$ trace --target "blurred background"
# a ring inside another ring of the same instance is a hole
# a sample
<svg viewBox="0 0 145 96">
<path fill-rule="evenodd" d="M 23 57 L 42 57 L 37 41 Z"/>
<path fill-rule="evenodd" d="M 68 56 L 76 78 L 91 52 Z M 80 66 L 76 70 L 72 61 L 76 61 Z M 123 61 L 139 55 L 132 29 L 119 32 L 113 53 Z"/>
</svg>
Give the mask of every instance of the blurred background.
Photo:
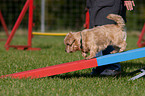
<svg viewBox="0 0 145 96">
<path fill-rule="evenodd" d="M 83 25 L 85 22 L 85 14 L 86 0 L 34 0 L 34 7 L 35 5 L 34 14 L 34 20 L 35 26 L 33 29 L 33 31 L 42 32 L 62 32 L 65 30 L 69 31 L 70 30 L 81 30 L 83 29 Z M 27 0 L 0 0 L 0 9 L 2 13 L 9 30 L 9 32 L 11 31 L 22 9 L 26 1 Z M 134 0 L 136 6 L 135 6 L 133 11 L 127 11 L 127 30 L 130 31 L 141 31 L 142 28 L 145 21 L 145 0 Z M 19 29 L 23 30 L 27 30 L 28 26 L 28 11 L 27 11 L 19 28 Z M 0 31 L 3 31 L 3 28 L 1 24 L 0 25 Z"/>
</svg>

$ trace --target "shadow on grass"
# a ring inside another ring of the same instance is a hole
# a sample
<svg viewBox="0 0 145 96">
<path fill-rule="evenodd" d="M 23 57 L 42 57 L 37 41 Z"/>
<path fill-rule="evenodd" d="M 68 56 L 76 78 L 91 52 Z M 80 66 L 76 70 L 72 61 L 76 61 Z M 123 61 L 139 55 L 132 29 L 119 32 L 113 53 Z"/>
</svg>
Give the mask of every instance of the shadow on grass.
<svg viewBox="0 0 145 96">
<path fill-rule="evenodd" d="M 121 74 L 120 74 L 116 76 L 106 76 L 94 75 L 90 75 L 90 73 L 85 73 L 77 72 L 71 73 L 71 72 L 59 75 L 51 76 L 46 78 L 56 78 L 65 79 L 78 78 L 85 77 L 86 78 L 101 77 L 101 78 L 104 77 L 104 78 L 107 77 L 120 78 L 130 76 L 132 76 L 136 74 L 136 72 L 132 74 L 128 74 L 131 72 L 139 69 L 145 67 L 145 64 L 138 63 L 128 62 L 124 62 L 126 63 L 121 63 L 122 69 L 122 70 Z M 123 70 L 127 70 L 128 69 L 132 71 L 128 72 L 127 72 Z"/>
<path fill-rule="evenodd" d="M 131 69 L 130 70 L 132 71 L 126 72 L 127 71 L 122 71 L 122 76 L 132 76 L 137 73 L 140 72 L 142 72 L 138 69 L 145 68 L 145 64 L 141 63 L 140 63 L 126 62 L 121 64 L 122 65 L 122 69 L 125 70 Z"/>
</svg>

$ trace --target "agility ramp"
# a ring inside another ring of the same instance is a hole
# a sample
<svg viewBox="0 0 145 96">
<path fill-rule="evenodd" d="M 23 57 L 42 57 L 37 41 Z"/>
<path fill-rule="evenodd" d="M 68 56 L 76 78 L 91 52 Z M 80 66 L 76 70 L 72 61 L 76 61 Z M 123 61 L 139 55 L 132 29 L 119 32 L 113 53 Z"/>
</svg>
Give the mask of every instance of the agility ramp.
<svg viewBox="0 0 145 96">
<path fill-rule="evenodd" d="M 8 77 L 21 79 L 22 78 L 29 78 L 33 79 L 36 78 L 40 78 L 44 77 L 51 76 L 64 73 L 80 70 L 94 67 L 106 65 L 114 63 L 119 62 L 135 59 L 145 57 L 145 48 L 141 48 L 137 49 L 131 50 L 124 52 L 120 53 L 112 54 L 107 55 L 92 59 L 88 60 L 82 60 L 66 63 L 61 64 L 47 67 L 37 69 L 26 71 L 16 73 L 12 74 L 4 75 L 0 77 L 0 78 L 4 78 Z"/>
</svg>

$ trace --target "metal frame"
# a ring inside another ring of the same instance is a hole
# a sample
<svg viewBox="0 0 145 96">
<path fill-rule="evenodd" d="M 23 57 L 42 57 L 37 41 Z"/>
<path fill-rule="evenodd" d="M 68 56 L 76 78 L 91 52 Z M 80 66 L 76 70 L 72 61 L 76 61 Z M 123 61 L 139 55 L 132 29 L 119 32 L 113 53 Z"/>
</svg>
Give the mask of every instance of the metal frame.
<svg viewBox="0 0 145 96">
<path fill-rule="evenodd" d="M 142 68 L 141 68 L 130 73 L 128 75 L 134 74 L 140 72 L 141 72 L 141 73 L 129 79 L 130 80 L 128 81 L 137 79 L 145 75 L 145 67 L 144 67 Z"/>
<path fill-rule="evenodd" d="M 89 29 L 90 20 L 89 11 L 87 8 L 86 12 L 85 25 L 84 27 L 87 29 Z"/>
<path fill-rule="evenodd" d="M 9 37 L 8 29 L 4 19 L 2 13 L 0 9 L 0 20 L 5 32 L 7 37 Z M 5 39 L 0 39 L 0 41 L 4 40 Z"/>
<path fill-rule="evenodd" d="M 40 50 L 40 48 L 32 48 L 32 34 L 33 20 L 33 6 L 34 8 L 33 4 L 33 0 L 27 0 L 18 18 L 10 34 L 10 36 L 9 36 L 5 45 L 6 50 L 9 50 L 10 46 L 11 47 L 21 50 Z M 27 43 L 29 44 L 25 45 L 10 45 L 11 42 L 14 36 L 16 31 L 18 28 L 25 14 L 28 9 L 29 7 L 29 15 L 28 19 L 29 17 L 28 22 L 28 42 Z"/>
<path fill-rule="evenodd" d="M 145 40 L 143 38 L 145 31 L 145 22 L 142 30 L 142 31 L 140 35 L 137 43 L 138 47 L 142 47 L 145 46 Z M 143 43 L 141 42 L 144 41 Z"/>
<path fill-rule="evenodd" d="M 51 36 L 66 36 L 68 34 L 66 33 L 48 33 L 36 32 L 32 32 L 33 35 L 38 35 Z"/>
</svg>

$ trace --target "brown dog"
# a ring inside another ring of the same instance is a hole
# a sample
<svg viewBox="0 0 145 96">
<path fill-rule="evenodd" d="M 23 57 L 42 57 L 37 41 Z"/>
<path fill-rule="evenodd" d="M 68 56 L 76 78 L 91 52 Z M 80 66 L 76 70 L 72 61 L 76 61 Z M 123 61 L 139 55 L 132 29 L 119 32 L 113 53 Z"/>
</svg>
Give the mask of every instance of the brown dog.
<svg viewBox="0 0 145 96">
<path fill-rule="evenodd" d="M 112 51 L 112 53 L 121 52 L 126 49 L 126 31 L 125 33 L 124 28 L 125 24 L 124 21 L 121 16 L 113 14 L 110 14 L 106 17 L 109 19 L 113 20 L 118 24 L 109 24 L 101 26 L 98 26 L 91 29 L 87 29 L 77 32 L 71 32 L 67 34 L 64 40 L 64 45 L 65 43 L 66 47 L 65 51 L 68 53 L 74 52 L 79 50 L 82 51 L 82 56 L 86 58 L 84 59 L 90 59 L 95 57 L 97 52 L 98 52 L 107 48 L 108 45 L 112 45 L 115 49 L 115 51 Z M 90 54 L 87 58 L 87 53 L 90 52 Z"/>
</svg>

